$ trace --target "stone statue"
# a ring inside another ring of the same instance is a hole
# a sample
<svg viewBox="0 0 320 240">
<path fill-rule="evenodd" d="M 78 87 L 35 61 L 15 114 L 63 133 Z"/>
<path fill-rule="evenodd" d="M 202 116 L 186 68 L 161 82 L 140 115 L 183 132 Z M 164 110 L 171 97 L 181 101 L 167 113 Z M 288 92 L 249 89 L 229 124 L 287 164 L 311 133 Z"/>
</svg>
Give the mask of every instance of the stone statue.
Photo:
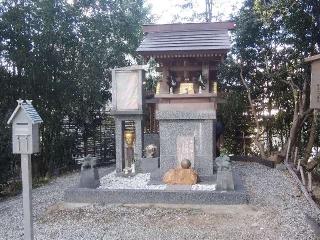
<svg viewBox="0 0 320 240">
<path fill-rule="evenodd" d="M 76 159 L 77 163 L 80 164 L 81 164 L 81 170 L 90 168 L 94 168 L 96 166 L 97 162 L 97 161 L 96 157 L 92 157 L 92 156 L 93 155 L 89 154 L 85 157 Z"/>
<path fill-rule="evenodd" d="M 145 150 L 145 154 L 146 158 L 154 158 L 156 154 L 157 149 L 156 145 L 153 144 L 149 144 L 151 145 L 146 146 Z"/>
<path fill-rule="evenodd" d="M 222 157 L 217 157 L 215 161 L 218 167 L 218 171 L 222 171 L 231 170 L 231 166 L 230 159 L 228 156 L 220 156 Z"/>
</svg>

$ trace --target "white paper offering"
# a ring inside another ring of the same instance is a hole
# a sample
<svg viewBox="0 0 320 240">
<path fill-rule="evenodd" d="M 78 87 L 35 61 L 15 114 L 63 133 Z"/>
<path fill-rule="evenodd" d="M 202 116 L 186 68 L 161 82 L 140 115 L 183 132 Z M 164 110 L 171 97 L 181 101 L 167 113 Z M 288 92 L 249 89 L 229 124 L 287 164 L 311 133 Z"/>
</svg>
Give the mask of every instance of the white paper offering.
<svg viewBox="0 0 320 240">
<path fill-rule="evenodd" d="M 116 80 L 117 88 L 116 86 L 117 102 L 117 110 L 138 110 L 138 77 L 139 77 L 137 72 L 117 72 L 116 76 Z"/>
</svg>

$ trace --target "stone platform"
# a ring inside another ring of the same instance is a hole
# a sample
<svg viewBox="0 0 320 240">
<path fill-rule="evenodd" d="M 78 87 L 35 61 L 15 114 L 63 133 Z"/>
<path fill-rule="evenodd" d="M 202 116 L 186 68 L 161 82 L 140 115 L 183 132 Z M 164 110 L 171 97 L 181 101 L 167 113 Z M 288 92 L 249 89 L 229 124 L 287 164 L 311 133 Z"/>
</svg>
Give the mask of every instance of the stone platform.
<svg viewBox="0 0 320 240">
<path fill-rule="evenodd" d="M 215 182 L 204 182 L 191 186 L 167 185 L 162 184 L 156 185 L 149 185 L 145 186 L 141 184 L 135 188 L 130 187 L 130 182 L 127 182 L 127 187 L 118 188 L 118 189 L 113 186 L 109 186 L 105 189 L 100 188 L 93 189 L 73 187 L 68 189 L 64 192 L 64 202 L 81 203 L 114 204 L 142 204 L 146 203 L 150 204 L 154 204 L 158 203 L 163 204 L 204 204 L 208 205 L 219 204 L 227 205 L 242 204 L 248 203 L 248 195 L 240 178 L 236 175 L 234 176 L 235 182 L 235 191 L 220 191 L 214 190 Z M 101 179 L 102 185 L 103 183 L 103 179 Z"/>
</svg>

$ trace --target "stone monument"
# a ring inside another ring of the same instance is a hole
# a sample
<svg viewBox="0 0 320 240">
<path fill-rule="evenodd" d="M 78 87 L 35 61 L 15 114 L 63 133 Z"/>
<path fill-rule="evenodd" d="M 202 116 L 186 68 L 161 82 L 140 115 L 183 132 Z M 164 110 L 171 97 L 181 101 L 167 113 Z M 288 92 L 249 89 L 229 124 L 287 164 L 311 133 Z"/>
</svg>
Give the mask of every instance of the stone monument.
<svg viewBox="0 0 320 240">
<path fill-rule="evenodd" d="M 159 121 L 160 151 L 160 175 L 162 176 L 170 169 L 174 169 L 179 166 L 183 159 L 187 159 L 191 162 L 191 166 L 199 175 L 200 179 L 213 179 L 214 169 L 213 160 L 215 156 L 215 137 L 216 109 L 215 103 L 210 99 L 214 97 L 214 93 L 204 94 L 159 94 L 154 97 L 159 98 L 158 109 L 156 116 Z"/>
</svg>

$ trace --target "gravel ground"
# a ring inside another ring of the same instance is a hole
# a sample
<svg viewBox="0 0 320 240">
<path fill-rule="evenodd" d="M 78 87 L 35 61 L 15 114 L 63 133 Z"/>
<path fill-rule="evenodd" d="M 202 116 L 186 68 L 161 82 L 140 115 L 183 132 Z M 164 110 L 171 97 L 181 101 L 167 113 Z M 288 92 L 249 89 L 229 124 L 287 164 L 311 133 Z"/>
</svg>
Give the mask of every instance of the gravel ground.
<svg viewBox="0 0 320 240">
<path fill-rule="evenodd" d="M 320 239 L 319 224 L 320 218 L 315 209 L 311 209 L 287 171 L 273 169 L 254 163 L 234 163 L 233 167 L 243 178 L 250 195 L 250 201 L 249 205 L 223 206 L 196 206 L 178 205 L 174 206 L 134 205 L 92 205 L 73 207 L 62 203 L 63 192 L 65 188 L 75 185 L 79 177 L 78 173 L 60 177 L 43 187 L 33 190 L 35 223 L 35 239 L 66 239 L 70 240 L 77 239 L 206 239 L 300 239 Z M 20 196 L 0 202 L 0 239 L 22 239 L 23 234 L 22 219 L 22 200 Z M 101 169 L 105 172 L 110 172 L 114 169 Z"/>
</svg>

